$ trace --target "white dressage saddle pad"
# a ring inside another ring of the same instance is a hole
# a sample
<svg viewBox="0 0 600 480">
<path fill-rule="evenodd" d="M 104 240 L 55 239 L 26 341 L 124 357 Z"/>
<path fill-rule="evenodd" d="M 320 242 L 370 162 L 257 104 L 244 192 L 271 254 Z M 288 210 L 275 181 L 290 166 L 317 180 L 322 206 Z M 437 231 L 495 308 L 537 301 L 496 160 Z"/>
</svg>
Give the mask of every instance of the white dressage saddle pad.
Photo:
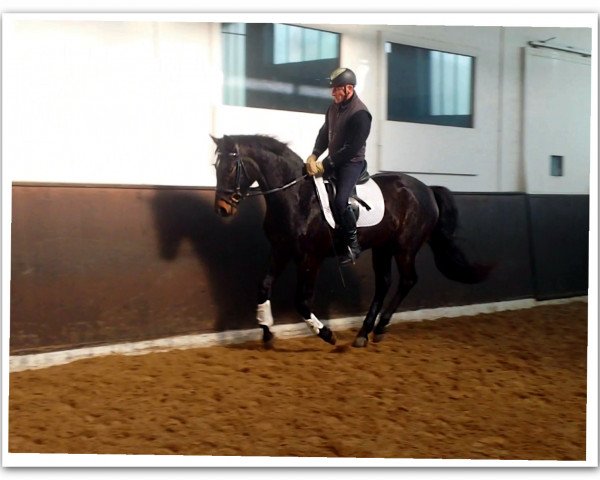
<svg viewBox="0 0 600 480">
<path fill-rule="evenodd" d="M 377 183 L 370 177 L 367 183 L 356 185 L 357 196 L 372 208 L 369 210 L 351 198 L 349 202 L 359 206 L 359 217 L 357 223 L 357 227 L 367 227 L 377 225 L 383 218 L 385 208 L 383 195 Z M 322 209 L 328 224 L 335 229 L 335 222 L 329 201 L 324 179 L 315 175 L 314 179 Z"/>
</svg>

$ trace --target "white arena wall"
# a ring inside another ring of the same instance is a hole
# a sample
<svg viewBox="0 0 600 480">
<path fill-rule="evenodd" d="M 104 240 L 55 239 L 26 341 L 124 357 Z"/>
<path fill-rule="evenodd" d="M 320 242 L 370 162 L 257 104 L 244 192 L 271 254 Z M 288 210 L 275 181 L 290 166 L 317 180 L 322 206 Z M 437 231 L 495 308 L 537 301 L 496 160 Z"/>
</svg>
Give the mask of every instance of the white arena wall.
<svg viewBox="0 0 600 480">
<path fill-rule="evenodd" d="M 220 23 L 215 22 L 38 20 L 19 16 L 5 19 L 3 31 L 4 85 L 4 146 L 5 170 L 11 181 L 108 184 L 214 186 L 213 146 L 208 134 L 261 133 L 273 135 L 286 142 L 303 158 L 309 154 L 323 117 L 315 114 L 226 106 L 222 104 Z M 592 43 L 591 28 L 492 26 L 423 26 L 310 23 L 311 26 L 341 33 L 341 63 L 356 70 L 359 80 L 358 91 L 371 110 L 375 119 L 367 150 L 370 171 L 393 170 L 423 173 L 415 175 L 430 184 L 442 184 L 456 191 L 503 192 L 516 191 L 588 194 L 589 147 L 589 112 L 574 112 L 574 132 L 588 132 L 579 139 L 585 146 L 570 162 L 565 174 L 550 184 L 535 182 L 539 176 L 536 162 L 542 162 L 540 169 L 546 175 L 546 159 L 524 158 L 524 151 L 544 151 L 543 146 L 528 143 L 524 126 L 526 43 L 555 37 L 557 42 L 590 52 Z M 475 91 L 475 128 L 457 128 L 387 121 L 385 107 L 386 84 L 384 43 L 388 41 L 476 56 Z M 529 78 L 529 85 L 548 83 L 547 69 L 531 68 L 541 78 Z M 554 64 L 574 54 L 545 51 Z M 589 104 L 589 82 L 577 96 L 579 104 Z M 589 71 L 589 59 L 580 58 L 578 68 Z M 533 135 L 537 143 L 546 141 Z"/>
</svg>

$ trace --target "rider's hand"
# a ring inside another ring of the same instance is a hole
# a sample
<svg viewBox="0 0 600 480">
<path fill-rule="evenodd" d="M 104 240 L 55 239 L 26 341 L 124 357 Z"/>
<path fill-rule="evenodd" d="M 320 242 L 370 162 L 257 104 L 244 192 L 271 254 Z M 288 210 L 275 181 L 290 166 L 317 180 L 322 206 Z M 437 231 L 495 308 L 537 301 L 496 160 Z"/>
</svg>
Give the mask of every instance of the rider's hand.
<svg viewBox="0 0 600 480">
<path fill-rule="evenodd" d="M 318 176 L 322 176 L 325 172 L 325 168 L 322 161 L 318 161 L 315 165 L 316 171 L 315 175 Z"/>
<path fill-rule="evenodd" d="M 318 173 L 317 160 L 317 159 L 316 155 L 312 154 L 307 158 L 306 163 L 306 169 L 308 174 L 312 176 L 316 175 Z"/>
</svg>

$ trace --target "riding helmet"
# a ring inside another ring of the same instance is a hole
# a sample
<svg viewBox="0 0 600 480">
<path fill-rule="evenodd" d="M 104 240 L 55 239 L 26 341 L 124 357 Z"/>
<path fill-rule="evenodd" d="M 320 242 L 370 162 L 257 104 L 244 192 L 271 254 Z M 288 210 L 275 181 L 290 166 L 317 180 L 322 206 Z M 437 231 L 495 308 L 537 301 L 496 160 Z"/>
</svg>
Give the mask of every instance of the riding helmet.
<svg viewBox="0 0 600 480">
<path fill-rule="evenodd" d="M 356 86 L 356 77 L 355 73 L 351 70 L 347 68 L 338 68 L 331 73 L 329 77 L 330 87 L 334 87 L 348 85 Z"/>
</svg>

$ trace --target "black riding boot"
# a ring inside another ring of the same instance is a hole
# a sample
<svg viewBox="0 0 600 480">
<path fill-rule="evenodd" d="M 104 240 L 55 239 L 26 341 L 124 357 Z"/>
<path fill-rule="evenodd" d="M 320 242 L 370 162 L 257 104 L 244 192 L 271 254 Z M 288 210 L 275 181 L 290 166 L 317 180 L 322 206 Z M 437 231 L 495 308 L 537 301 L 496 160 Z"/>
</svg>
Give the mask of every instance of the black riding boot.
<svg viewBox="0 0 600 480">
<path fill-rule="evenodd" d="M 349 204 L 341 216 L 340 223 L 341 230 L 345 251 L 340 256 L 340 264 L 342 265 L 353 264 L 359 256 L 361 251 L 357 236 L 356 218 L 351 206 Z"/>
</svg>

